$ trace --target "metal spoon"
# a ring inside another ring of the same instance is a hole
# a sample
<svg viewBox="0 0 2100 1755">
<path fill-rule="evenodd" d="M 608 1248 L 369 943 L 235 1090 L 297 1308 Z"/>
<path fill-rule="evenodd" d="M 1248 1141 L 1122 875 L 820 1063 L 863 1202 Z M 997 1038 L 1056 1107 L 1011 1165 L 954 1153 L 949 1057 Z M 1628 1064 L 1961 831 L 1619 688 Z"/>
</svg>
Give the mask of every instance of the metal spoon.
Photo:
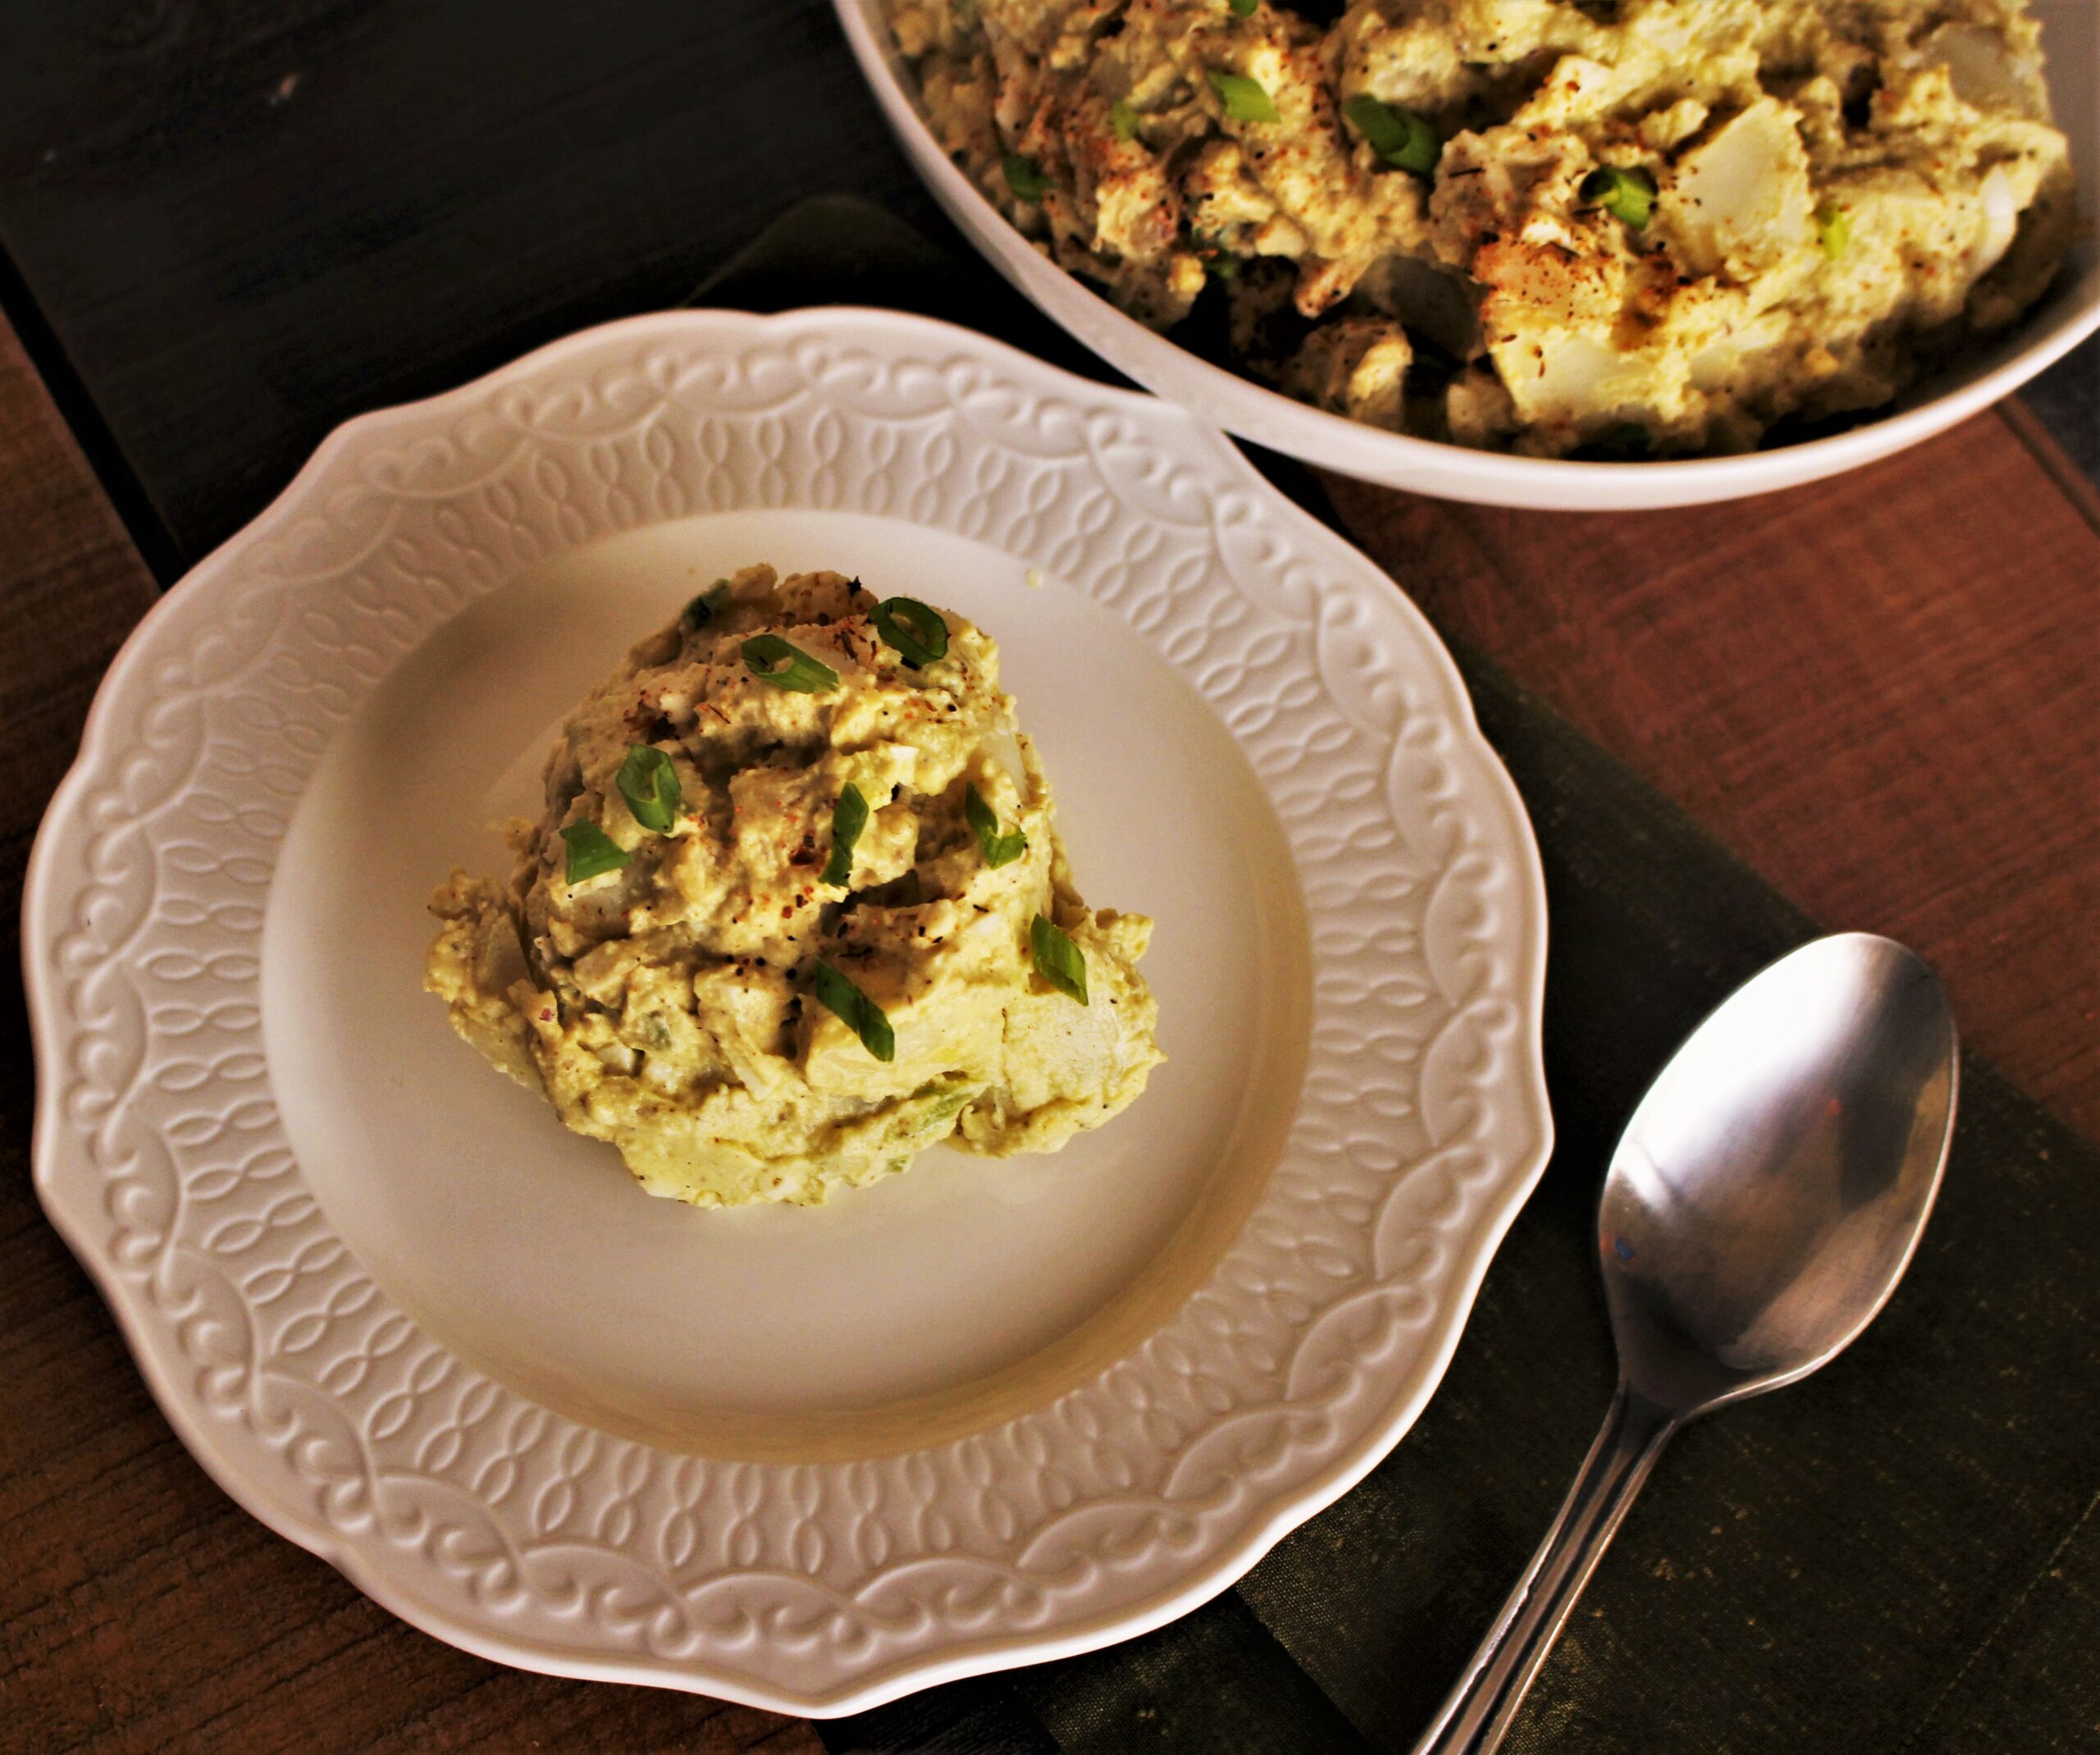
<svg viewBox="0 0 2100 1755">
<path fill-rule="evenodd" d="M 1957 1090 L 1956 1030 L 1942 989 L 1929 967 L 1901 944 L 1872 935 L 1848 934 L 1817 939 L 1769 967 L 1714 1011 L 1666 1065 L 1632 1117 L 1608 1171 L 1599 1213 L 1599 1250 L 1622 1373 L 1610 1411 L 1550 1533 L 1415 1755 L 1486 1755 L 1496 1748 L 1590 1574 L 1668 1439 L 1687 1419 L 1806 1377 L 1846 1348 L 1879 1310 L 1906 1268 L 1933 1202 L 1951 1138 Z"/>
</svg>

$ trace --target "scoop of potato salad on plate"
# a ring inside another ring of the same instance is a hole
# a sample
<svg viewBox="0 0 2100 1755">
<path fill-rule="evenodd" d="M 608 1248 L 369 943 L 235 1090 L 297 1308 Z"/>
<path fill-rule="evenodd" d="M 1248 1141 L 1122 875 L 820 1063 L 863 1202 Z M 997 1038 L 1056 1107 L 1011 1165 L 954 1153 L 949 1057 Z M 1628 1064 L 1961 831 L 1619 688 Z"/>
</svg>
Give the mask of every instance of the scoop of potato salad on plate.
<svg viewBox="0 0 2100 1755">
<path fill-rule="evenodd" d="M 428 953 L 426 985 L 446 1002 L 454 1027 L 496 1066 L 546 1096 L 567 1127 L 614 1145 L 648 1191 L 709 1207 L 765 1200 L 808 1204 L 908 1167 L 917 1152 L 943 1140 L 990 1156 L 1054 1150 L 1132 1103 L 1157 1062 L 1155 1003 L 1137 967 L 1153 929 L 1145 916 L 1087 907 L 1073 885 L 1043 766 L 1001 684 L 996 643 L 962 617 L 905 596 L 879 599 L 847 576 L 753 567 L 719 582 L 641 644 L 568 719 L 546 768 L 544 815 L 509 826 L 517 866 L 508 884 L 455 871 L 431 903 L 442 925 Z"/>
</svg>

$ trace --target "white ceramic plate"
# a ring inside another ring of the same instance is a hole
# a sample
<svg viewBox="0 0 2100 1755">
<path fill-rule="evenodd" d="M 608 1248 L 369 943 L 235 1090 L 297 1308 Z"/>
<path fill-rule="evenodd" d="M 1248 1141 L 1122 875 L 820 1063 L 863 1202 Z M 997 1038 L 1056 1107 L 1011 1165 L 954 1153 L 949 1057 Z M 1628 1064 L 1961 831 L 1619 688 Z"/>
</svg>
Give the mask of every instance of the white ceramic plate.
<svg viewBox="0 0 2100 1755">
<path fill-rule="evenodd" d="M 2100 7 L 2094 0 L 2029 0 L 2043 27 L 2054 111 L 2072 143 L 2084 227 L 2054 290 L 2011 333 L 1915 389 L 1888 415 L 1833 436 L 1742 456 L 1626 464 L 1518 458 L 1391 433 L 1304 405 L 1204 360 L 1130 318 L 1038 252 L 945 156 L 915 110 L 911 82 L 886 24 L 885 0 L 833 0 L 853 52 L 906 153 L 947 214 L 1007 279 L 1080 341 L 1133 379 L 1226 430 L 1287 455 L 1367 481 L 1459 500 L 1547 510 L 1602 510 L 1667 507 L 1746 496 L 1817 480 L 1896 453 L 1983 409 L 2055 360 L 2100 326 Z"/>
<path fill-rule="evenodd" d="M 116 662 L 34 852 L 23 927 L 40 1082 L 35 1177 L 48 1211 L 103 1288 L 174 1428 L 232 1495 L 413 1623 L 520 1666 L 689 1688 L 785 1710 L 839 1713 L 952 1675 L 1094 1646 L 1159 1623 L 1226 1585 L 1281 1535 L 1356 1480 L 1408 1425 L 1440 1376 L 1490 1252 L 1540 1169 L 1550 1137 L 1537 1048 L 1544 904 L 1529 829 L 1442 650 L 1389 579 L 1269 489 L 1224 440 L 1176 408 L 1083 382 L 970 333 L 890 313 L 827 310 L 777 318 L 675 312 L 580 334 L 446 397 L 357 419 L 333 436 L 275 505 L 158 605 Z M 1131 1112 L 1056 1157 L 996 1164 L 940 1149 L 906 1175 L 821 1209 L 697 1212 L 641 1195 L 609 1149 L 575 1137 L 454 1039 L 419 981 L 427 892 L 453 863 L 503 870 L 491 819 L 533 809 L 541 756 L 562 715 L 637 636 L 724 569 L 761 557 L 787 569 L 832 565 L 972 615 L 999 637 L 1089 898 L 1157 916 L 1151 976 L 1171 1059 Z"/>
</svg>

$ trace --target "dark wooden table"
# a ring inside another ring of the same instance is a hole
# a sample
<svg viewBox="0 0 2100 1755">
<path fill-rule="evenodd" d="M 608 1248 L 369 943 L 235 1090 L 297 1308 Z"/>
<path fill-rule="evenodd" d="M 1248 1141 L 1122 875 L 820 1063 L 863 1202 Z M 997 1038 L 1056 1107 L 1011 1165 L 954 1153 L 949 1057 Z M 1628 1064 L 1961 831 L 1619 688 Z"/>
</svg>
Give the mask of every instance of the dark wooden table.
<svg viewBox="0 0 2100 1755">
<path fill-rule="evenodd" d="M 185 4 L 16 7 L 0 28 L 0 871 L 11 908 L 30 837 L 107 658 L 157 591 L 269 499 L 321 435 L 349 412 L 447 386 L 582 322 L 673 302 L 794 197 L 856 187 L 916 217 L 924 200 L 884 137 L 819 5 L 523 5 L 493 16 L 464 5 Z M 1818 919 L 1905 937 L 1947 974 L 1970 1043 L 2089 1139 L 2100 1124 L 2100 497 L 2088 472 L 2099 448 L 2089 347 L 2027 404 L 2011 403 L 1910 454 L 1835 483 L 1732 506 L 1632 517 L 1553 517 L 1456 507 L 1331 480 L 1339 516 L 1443 628 L 1486 653 L 1673 798 Z M 409 1629 L 235 1508 L 194 1465 L 158 1417 L 98 1299 L 35 1208 L 26 1166 L 31 1080 L 18 990 L 10 992 L 0 1131 L 7 1161 L 0 1220 L 0 1748 L 43 1749 L 817 1749 L 812 1727 L 687 1696 L 541 1678 L 484 1663 Z M 2093 1582 L 2064 1599 L 2100 1631 Z"/>
</svg>

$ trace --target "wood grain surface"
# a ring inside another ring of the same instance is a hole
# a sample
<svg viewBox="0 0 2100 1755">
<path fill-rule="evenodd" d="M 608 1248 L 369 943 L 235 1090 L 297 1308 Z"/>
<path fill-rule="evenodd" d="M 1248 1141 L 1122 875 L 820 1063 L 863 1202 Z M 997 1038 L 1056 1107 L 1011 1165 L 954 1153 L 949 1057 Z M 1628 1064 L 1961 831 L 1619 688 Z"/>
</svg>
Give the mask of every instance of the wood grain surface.
<svg viewBox="0 0 2100 1755">
<path fill-rule="evenodd" d="M 1648 779 L 1827 927 L 1882 930 L 1917 947 L 1947 980 L 1965 1041 L 2089 1138 L 2100 1134 L 2100 496 L 2014 403 L 1888 461 L 1838 480 L 1766 498 L 1658 514 L 1554 516 L 1445 504 L 1330 478 L 1327 488 L 1344 523 L 1445 632 L 1472 643 Z"/>
<path fill-rule="evenodd" d="M 33 1082 L 17 963 L 9 956 L 0 1008 L 7 1038 L 0 1077 L 0 1748 L 34 1755 L 60 1751 L 422 1752 L 765 1752 L 810 1755 L 822 1747 L 806 1724 L 694 1696 L 541 1677 L 485 1661 L 421 1634 L 374 1605 L 328 1565 L 272 1533 L 226 1498 L 177 1442 L 144 1388 L 107 1309 L 36 1204 L 28 1164 Z M 16 341 L 0 323 L 0 900 L 16 919 L 27 849 L 47 798 L 71 759 L 91 694 L 116 646 L 153 599 L 153 583 Z"/>
</svg>

